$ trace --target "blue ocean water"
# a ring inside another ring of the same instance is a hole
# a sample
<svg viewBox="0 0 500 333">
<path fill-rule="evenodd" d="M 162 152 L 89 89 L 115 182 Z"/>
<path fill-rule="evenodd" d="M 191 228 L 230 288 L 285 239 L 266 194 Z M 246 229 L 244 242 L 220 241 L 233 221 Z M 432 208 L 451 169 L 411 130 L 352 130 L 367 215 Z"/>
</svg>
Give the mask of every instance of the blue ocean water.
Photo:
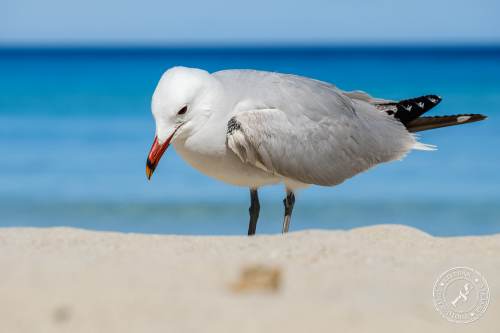
<svg viewBox="0 0 500 333">
<path fill-rule="evenodd" d="M 484 122 L 421 133 L 421 141 L 438 145 L 439 150 L 434 152 L 412 152 L 404 161 L 385 164 L 354 178 L 335 188 L 313 187 L 299 193 L 290 230 L 315 229 L 343 229 L 383 223 L 410 225 L 432 234 L 446 236 L 500 233 L 500 119 L 500 47 L 398 48 L 351 47 L 347 48 L 301 48 L 69 49 L 0 49 L 0 227 L 25 226 L 64 226 L 130 232 L 192 234 L 246 234 L 248 219 L 248 190 L 224 184 L 198 173 L 180 159 L 172 148 L 167 151 L 151 182 L 147 182 L 144 173 L 146 156 L 154 135 L 154 125 L 150 112 L 150 97 L 162 72 L 173 65 L 200 67 L 212 71 L 229 68 L 248 68 L 293 73 L 331 82 L 346 90 L 362 89 L 376 96 L 399 99 L 435 92 L 445 99 L 431 114 L 484 113 L 490 117 Z M 257 233 L 275 233 L 281 230 L 283 187 L 275 186 L 261 189 L 261 213 Z"/>
</svg>

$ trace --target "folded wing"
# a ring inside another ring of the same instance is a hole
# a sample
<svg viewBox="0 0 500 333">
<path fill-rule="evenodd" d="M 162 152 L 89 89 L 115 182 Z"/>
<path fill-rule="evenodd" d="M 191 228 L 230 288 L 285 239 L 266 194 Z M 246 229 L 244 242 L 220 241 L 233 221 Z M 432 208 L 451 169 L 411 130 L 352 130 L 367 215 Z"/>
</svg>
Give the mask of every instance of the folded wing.
<svg viewBox="0 0 500 333">
<path fill-rule="evenodd" d="M 322 112 L 315 112 L 314 116 L 275 108 L 259 109 L 239 112 L 229 121 L 227 129 L 227 145 L 243 162 L 251 164 L 268 172 L 309 184 L 326 185 L 335 185 L 379 163 L 401 158 L 414 146 L 415 140 L 402 124 L 376 109 L 368 103 L 361 101 L 355 101 L 349 106 L 355 112 L 334 110 Z"/>
</svg>

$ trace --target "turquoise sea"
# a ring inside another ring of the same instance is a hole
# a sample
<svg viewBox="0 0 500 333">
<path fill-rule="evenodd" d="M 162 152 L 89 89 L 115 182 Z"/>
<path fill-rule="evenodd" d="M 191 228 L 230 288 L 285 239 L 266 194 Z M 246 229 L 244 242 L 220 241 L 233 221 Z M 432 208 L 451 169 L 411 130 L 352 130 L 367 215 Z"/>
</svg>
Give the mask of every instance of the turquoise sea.
<svg viewBox="0 0 500 333">
<path fill-rule="evenodd" d="M 443 102 L 430 114 L 483 113 L 490 117 L 484 122 L 421 133 L 421 141 L 437 145 L 438 152 L 412 152 L 404 161 L 381 165 L 334 188 L 314 187 L 298 193 L 291 229 L 343 229 L 378 224 L 401 224 L 413 226 L 431 234 L 445 236 L 500 233 L 500 46 L 479 47 L 379 47 L 247 48 L 16 48 L 0 48 L 0 227 L 29 226 L 39 227 L 62 226 L 129 232 L 184 234 L 247 234 L 249 190 L 224 184 L 200 174 L 181 160 L 172 148 L 167 151 L 150 183 L 145 178 L 145 160 L 154 135 L 154 124 L 150 112 L 150 97 L 162 72 L 173 65 L 198 67 L 211 71 L 230 68 L 248 68 L 293 73 L 331 82 L 346 90 L 362 89 L 376 96 L 399 99 L 434 93 L 443 96 Z M 281 231 L 283 188 L 276 186 L 261 189 L 261 214 L 257 233 L 276 233 Z"/>
</svg>

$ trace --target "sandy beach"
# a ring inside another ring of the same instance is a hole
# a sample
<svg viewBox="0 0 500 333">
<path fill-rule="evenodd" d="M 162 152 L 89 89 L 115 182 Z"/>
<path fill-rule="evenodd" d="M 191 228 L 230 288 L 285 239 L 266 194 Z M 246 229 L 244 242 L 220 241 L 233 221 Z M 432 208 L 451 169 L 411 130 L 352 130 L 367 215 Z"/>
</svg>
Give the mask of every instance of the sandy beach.
<svg viewBox="0 0 500 333">
<path fill-rule="evenodd" d="M 409 227 L 384 225 L 344 231 L 304 231 L 283 235 L 268 235 L 252 237 L 202 237 L 109 233 L 67 228 L 36 229 L 32 228 L 0 228 L 0 332 L 303 332 L 307 330 L 328 332 L 498 332 L 500 325 L 500 261 L 500 235 L 478 237 L 436 238 Z M 434 309 L 432 293 L 434 283 L 441 273 L 454 266 L 468 266 L 476 269 L 488 280 L 492 300 L 484 316 L 472 324 L 449 323 Z"/>
</svg>

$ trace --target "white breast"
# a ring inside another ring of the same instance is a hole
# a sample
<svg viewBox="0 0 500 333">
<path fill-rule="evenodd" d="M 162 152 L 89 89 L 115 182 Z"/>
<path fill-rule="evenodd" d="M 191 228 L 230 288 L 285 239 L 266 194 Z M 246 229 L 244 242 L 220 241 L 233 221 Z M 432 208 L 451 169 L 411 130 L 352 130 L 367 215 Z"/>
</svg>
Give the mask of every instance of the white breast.
<svg viewBox="0 0 500 333">
<path fill-rule="evenodd" d="M 202 173 L 208 176 L 233 185 L 255 188 L 266 185 L 279 183 L 283 181 L 282 177 L 276 176 L 265 172 L 253 166 L 244 163 L 230 150 L 224 145 L 221 149 L 213 150 L 210 154 L 206 150 L 207 146 L 204 145 L 195 138 L 189 138 L 189 140 L 177 140 L 173 145 L 177 153 L 190 165 Z"/>
</svg>

